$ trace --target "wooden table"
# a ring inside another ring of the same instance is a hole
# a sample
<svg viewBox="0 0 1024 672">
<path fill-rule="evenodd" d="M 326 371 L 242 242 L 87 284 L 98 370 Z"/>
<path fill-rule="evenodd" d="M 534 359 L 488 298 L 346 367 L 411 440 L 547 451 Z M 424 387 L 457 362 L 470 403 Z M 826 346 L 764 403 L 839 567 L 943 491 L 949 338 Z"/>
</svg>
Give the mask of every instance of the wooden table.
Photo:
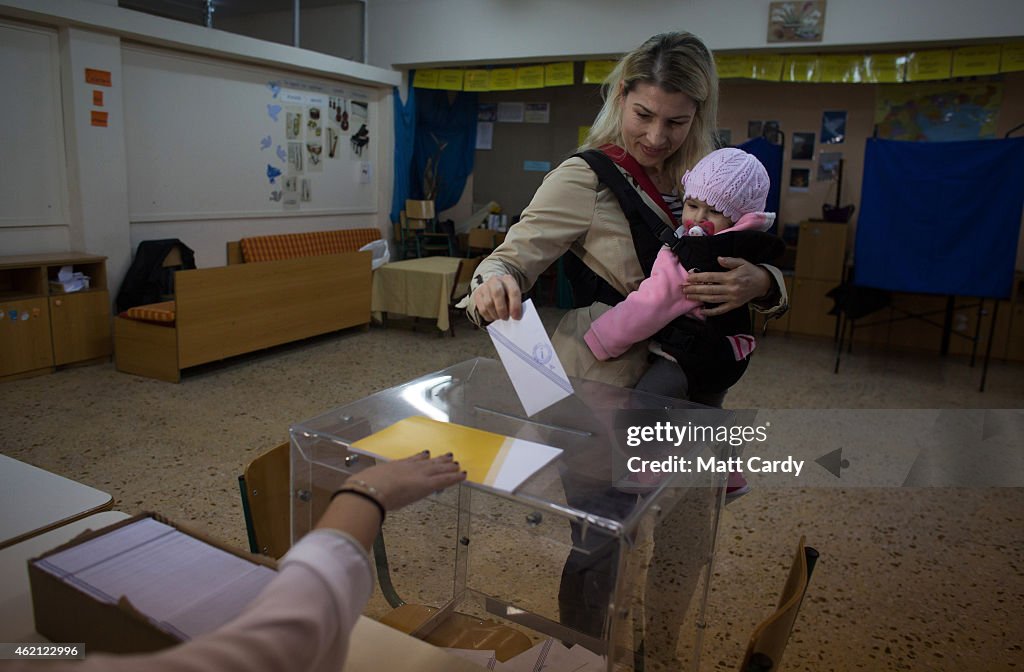
<svg viewBox="0 0 1024 672">
<path fill-rule="evenodd" d="M 110 494 L 0 454 L 0 549 L 16 544 L 26 539 L 97 512 L 111 508 L 113 500 Z"/>
<path fill-rule="evenodd" d="M 397 313 L 415 317 L 436 318 L 438 330 L 445 331 L 449 328 L 449 303 L 453 284 L 462 258 L 433 256 L 406 260 L 385 264 L 373 272 L 371 310 L 375 313 Z"/>
</svg>

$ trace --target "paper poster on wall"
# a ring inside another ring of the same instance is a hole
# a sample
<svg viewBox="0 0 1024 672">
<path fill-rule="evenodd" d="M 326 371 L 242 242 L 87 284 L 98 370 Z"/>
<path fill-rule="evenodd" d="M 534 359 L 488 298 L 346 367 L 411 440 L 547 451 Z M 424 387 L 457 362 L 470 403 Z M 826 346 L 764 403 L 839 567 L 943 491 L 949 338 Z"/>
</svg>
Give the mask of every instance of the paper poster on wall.
<svg viewBox="0 0 1024 672">
<path fill-rule="evenodd" d="M 337 126 L 340 130 L 347 131 L 349 126 L 348 115 L 344 98 L 338 97 L 330 97 L 328 107 L 329 111 L 328 120 Z"/>
<path fill-rule="evenodd" d="M 283 184 L 283 193 L 282 202 L 284 210 L 297 210 L 299 207 L 299 194 L 298 190 L 299 186 L 298 177 L 292 175 L 285 178 Z"/>
<path fill-rule="evenodd" d="M 311 202 L 312 198 L 311 191 L 311 182 L 310 178 L 302 178 L 300 182 L 301 186 L 300 197 L 301 202 Z"/>
<path fill-rule="evenodd" d="M 497 121 L 511 123 L 519 123 L 523 121 L 525 112 L 525 105 L 521 102 L 503 102 L 498 104 L 497 113 Z"/>
<path fill-rule="evenodd" d="M 328 126 L 327 131 L 327 152 L 328 158 L 334 159 L 338 159 L 338 148 L 340 135 L 339 130 L 332 126 Z"/>
<path fill-rule="evenodd" d="M 351 114 L 352 126 L 354 130 L 350 138 L 350 144 L 353 158 L 361 158 L 364 154 L 370 142 L 370 130 L 368 126 L 368 106 L 366 102 L 354 100 L 349 100 L 348 102 Z"/>
<path fill-rule="evenodd" d="M 540 123 L 547 124 L 550 120 L 550 104 L 546 102 L 540 103 L 525 103 L 523 120 L 527 123 Z"/>
<path fill-rule="evenodd" d="M 789 190 L 793 192 L 807 192 L 809 189 L 810 175 L 810 169 L 804 168 L 793 168 L 791 172 L 789 184 Z"/>
<path fill-rule="evenodd" d="M 299 142 L 288 142 L 288 149 L 287 169 L 289 173 L 302 173 L 304 169 L 303 148 L 303 143 Z"/>
<path fill-rule="evenodd" d="M 822 114 L 822 120 L 820 140 L 821 144 L 840 144 L 844 142 L 845 138 L 845 131 L 847 116 L 847 111 L 824 111 Z"/>
<path fill-rule="evenodd" d="M 305 146 L 307 154 L 306 159 L 306 164 L 308 172 L 322 172 L 323 148 L 323 144 L 319 142 L 307 142 Z"/>
<path fill-rule="evenodd" d="M 791 160 L 809 160 L 813 158 L 815 134 L 811 132 L 794 132 L 792 138 Z"/>
<path fill-rule="evenodd" d="M 492 122 L 497 120 L 497 104 L 493 103 L 479 103 L 478 108 L 477 121 L 486 122 Z"/>
<path fill-rule="evenodd" d="M 289 140 L 295 140 L 301 138 L 302 128 L 303 116 L 300 108 L 287 108 L 285 118 L 286 125 L 285 128 L 285 137 Z"/>
<path fill-rule="evenodd" d="M 373 172 L 372 163 L 368 161 L 361 161 L 359 168 L 359 184 L 369 184 L 372 180 L 372 176 Z"/>
<path fill-rule="evenodd" d="M 306 137 L 307 141 L 318 141 L 322 139 L 321 109 L 317 107 L 312 107 L 308 109 L 308 116 L 306 126 Z"/>
<path fill-rule="evenodd" d="M 820 182 L 825 181 L 830 181 L 836 179 L 838 172 L 839 163 L 842 157 L 842 153 L 836 152 L 827 152 L 819 155 L 816 180 Z"/>
<path fill-rule="evenodd" d="M 493 136 L 494 122 L 477 122 L 475 149 L 480 150 L 490 150 L 493 146 Z"/>
</svg>

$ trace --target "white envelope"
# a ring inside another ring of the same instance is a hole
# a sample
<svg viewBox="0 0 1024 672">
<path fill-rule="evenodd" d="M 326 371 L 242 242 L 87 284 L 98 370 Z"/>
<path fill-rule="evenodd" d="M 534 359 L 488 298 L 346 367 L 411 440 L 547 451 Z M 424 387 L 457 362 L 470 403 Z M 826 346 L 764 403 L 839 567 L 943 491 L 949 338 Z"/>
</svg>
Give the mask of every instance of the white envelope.
<svg viewBox="0 0 1024 672">
<path fill-rule="evenodd" d="M 531 416 L 573 393 L 573 388 L 543 326 L 531 299 L 522 304 L 523 314 L 520 320 L 506 320 L 494 322 L 487 327 L 493 343 L 517 393 L 527 415 Z"/>
</svg>

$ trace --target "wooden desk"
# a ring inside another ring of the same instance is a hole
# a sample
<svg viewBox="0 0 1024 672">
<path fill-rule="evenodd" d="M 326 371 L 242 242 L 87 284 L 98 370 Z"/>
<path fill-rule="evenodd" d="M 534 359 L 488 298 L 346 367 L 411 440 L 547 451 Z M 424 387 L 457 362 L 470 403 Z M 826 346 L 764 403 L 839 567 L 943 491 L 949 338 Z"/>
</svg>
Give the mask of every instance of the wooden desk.
<svg viewBox="0 0 1024 672">
<path fill-rule="evenodd" d="M 110 494 L 0 454 L 0 536 L 0 548 L 5 548 L 31 537 L 97 512 L 111 508 L 113 500 Z"/>
<path fill-rule="evenodd" d="M 373 272 L 371 310 L 375 313 L 398 313 L 415 317 L 436 318 L 438 329 L 443 332 L 449 329 L 449 318 L 448 309 L 452 288 L 461 258 L 455 257 L 424 257 L 385 264 Z"/>
<path fill-rule="evenodd" d="M 0 620 L 0 641 L 11 642 L 43 642 L 48 641 L 35 631 L 34 615 L 28 577 L 27 561 L 70 540 L 87 529 L 99 529 L 129 517 L 125 512 L 107 511 L 88 516 L 46 532 L 0 550 Z"/>
<path fill-rule="evenodd" d="M 85 517 L 1 550 L 0 551 L 0 642 L 44 642 L 48 640 L 35 631 L 33 608 L 27 570 L 27 561 L 70 540 L 86 529 L 99 529 L 129 517 L 125 512 L 108 511 Z M 399 669 L 411 672 L 479 672 L 482 668 L 433 646 L 365 617 L 360 617 L 352 635 L 349 654 L 343 672 L 364 672 L 382 669 Z"/>
</svg>

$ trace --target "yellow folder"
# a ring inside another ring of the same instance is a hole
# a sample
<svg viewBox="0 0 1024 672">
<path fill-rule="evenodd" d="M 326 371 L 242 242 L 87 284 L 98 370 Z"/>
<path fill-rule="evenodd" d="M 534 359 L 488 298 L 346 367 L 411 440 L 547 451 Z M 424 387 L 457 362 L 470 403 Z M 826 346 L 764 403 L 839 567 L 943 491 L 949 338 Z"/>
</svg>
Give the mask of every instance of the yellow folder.
<svg viewBox="0 0 1024 672">
<path fill-rule="evenodd" d="M 452 451 L 455 459 L 467 473 L 467 480 L 511 492 L 530 476 L 560 454 L 560 449 L 529 441 L 518 439 L 460 425 L 442 422 L 420 416 L 411 416 L 352 444 L 352 450 L 388 460 L 402 459 L 423 450 L 429 450 L 433 457 Z"/>
</svg>

